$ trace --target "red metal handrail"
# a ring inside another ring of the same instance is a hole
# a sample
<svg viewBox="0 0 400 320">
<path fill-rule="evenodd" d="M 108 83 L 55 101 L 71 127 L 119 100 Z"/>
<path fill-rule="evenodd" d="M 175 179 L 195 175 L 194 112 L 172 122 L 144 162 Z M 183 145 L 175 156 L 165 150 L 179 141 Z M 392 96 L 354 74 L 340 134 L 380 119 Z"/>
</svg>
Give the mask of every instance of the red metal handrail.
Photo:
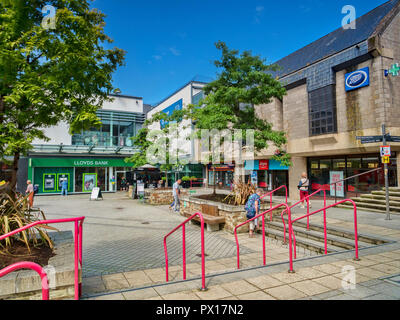
<svg viewBox="0 0 400 320">
<path fill-rule="evenodd" d="M 235 227 L 234 232 L 237 248 L 237 266 L 239 270 L 240 268 L 240 255 L 239 244 L 237 234 L 237 229 L 260 217 L 262 217 L 262 222 L 263 232 L 262 230 L 263 238 L 262 236 L 263 242 L 263 261 L 264 267 L 266 264 L 266 257 L 265 236 L 265 215 L 274 210 L 275 210 L 280 207 L 284 206 L 288 212 L 289 220 L 291 219 L 290 207 L 286 204 L 280 204 L 276 206 L 252 218 L 245 222 L 240 224 Z M 290 267 L 289 272 L 293 272 L 292 248 L 291 237 L 289 237 L 289 257 Z M 290 223 L 289 229 L 291 230 L 291 225 Z"/>
<path fill-rule="evenodd" d="M 168 273 L 168 256 L 166 240 L 169 235 L 173 234 L 177 230 L 182 227 L 183 249 L 183 280 L 186 280 L 186 257 L 185 234 L 185 224 L 197 216 L 200 218 L 201 226 L 201 248 L 202 270 L 202 290 L 206 290 L 205 283 L 205 256 L 204 233 L 204 219 L 202 214 L 198 212 L 193 215 L 175 228 L 169 233 L 164 237 L 164 246 L 166 266 L 166 282 L 170 281 L 169 280 Z"/>
<path fill-rule="evenodd" d="M 346 202 L 350 202 L 353 204 L 354 212 L 354 218 L 355 240 L 355 260 L 359 260 L 358 247 L 358 240 L 357 219 L 357 207 L 354 201 L 350 199 L 346 199 L 333 204 L 328 206 L 324 206 L 324 208 L 322 208 L 310 214 L 297 218 L 290 222 L 291 226 L 293 223 L 302 219 L 309 215 L 313 215 L 322 211 L 324 211 L 324 226 L 325 248 L 325 254 L 327 254 L 327 237 L 326 216 L 326 210 Z M 295 260 L 296 258 L 296 241 L 294 232 L 292 227 L 289 228 L 292 230 L 293 239 L 294 255 Z M 290 237 L 291 239 L 291 234 Z"/>
<path fill-rule="evenodd" d="M 269 195 L 270 197 L 270 210 L 272 207 L 272 195 L 276 192 L 283 188 L 285 188 L 286 196 L 286 200 L 285 202 L 287 205 L 288 201 L 288 190 L 286 185 L 283 185 L 278 188 L 264 195 L 260 198 L 261 200 L 267 196 Z M 270 219 L 272 222 L 272 211 L 270 215 Z"/>
<path fill-rule="evenodd" d="M 324 194 L 324 206 L 326 206 L 326 190 L 320 189 L 318 190 L 312 194 L 304 198 L 291 206 L 290 205 L 290 209 L 294 208 L 296 206 L 301 203 L 305 203 L 304 202 L 305 199 L 307 203 L 307 230 L 309 230 L 309 215 L 310 217 L 309 211 L 310 207 L 309 206 L 309 199 L 315 195 L 320 192 L 323 192 Z M 286 243 L 286 225 L 285 221 L 283 217 L 286 210 L 284 210 L 281 214 L 281 219 L 283 223 L 284 227 L 284 243 Z"/>
<path fill-rule="evenodd" d="M 33 270 L 38 273 L 41 279 L 42 289 L 42 300 L 49 300 L 49 290 L 47 274 L 41 266 L 35 263 L 31 262 L 19 262 L 5 268 L 1 270 L 0 271 L 0 278 L 8 274 L 17 270 L 24 269 L 29 269 Z"/>
<path fill-rule="evenodd" d="M 85 217 L 79 217 L 77 218 L 58 219 L 52 220 L 44 220 L 35 222 L 15 230 L 9 233 L 0 236 L 0 241 L 33 227 L 37 225 L 44 225 L 60 223 L 74 222 L 75 224 L 74 244 L 75 252 L 74 256 L 75 278 L 75 283 L 74 281 L 75 289 L 75 300 L 79 300 L 81 292 L 81 287 L 79 283 L 79 263 L 82 269 L 82 230 L 83 232 L 82 225 Z"/>
</svg>

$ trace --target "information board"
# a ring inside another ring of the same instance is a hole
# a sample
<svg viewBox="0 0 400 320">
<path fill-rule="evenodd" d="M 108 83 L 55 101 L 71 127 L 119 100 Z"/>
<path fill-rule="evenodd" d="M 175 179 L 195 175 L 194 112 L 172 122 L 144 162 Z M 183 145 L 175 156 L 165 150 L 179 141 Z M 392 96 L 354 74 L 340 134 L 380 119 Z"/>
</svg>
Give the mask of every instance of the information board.
<svg viewBox="0 0 400 320">
<path fill-rule="evenodd" d="M 101 198 L 102 200 L 103 198 L 101 193 L 101 189 L 98 187 L 94 187 L 91 192 L 90 200 L 97 200 Z"/>
<path fill-rule="evenodd" d="M 336 186 L 336 196 L 339 197 L 344 197 L 344 183 L 342 180 L 344 179 L 344 175 L 343 171 L 330 171 L 330 194 L 331 196 L 335 196 L 335 185 L 331 183 L 333 183 L 339 181 L 341 181 L 342 182 L 337 183 Z"/>
</svg>

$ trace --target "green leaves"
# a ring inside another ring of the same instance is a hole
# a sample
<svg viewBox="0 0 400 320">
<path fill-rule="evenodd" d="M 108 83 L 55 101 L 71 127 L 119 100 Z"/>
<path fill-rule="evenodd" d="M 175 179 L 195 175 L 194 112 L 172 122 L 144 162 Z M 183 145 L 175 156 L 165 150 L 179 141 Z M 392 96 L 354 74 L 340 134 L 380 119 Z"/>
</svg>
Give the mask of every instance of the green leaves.
<svg viewBox="0 0 400 320">
<path fill-rule="evenodd" d="M 249 50 L 239 54 L 238 50 L 230 50 L 225 43 L 220 41 L 216 45 L 217 49 L 221 50 L 222 56 L 220 60 L 215 62 L 216 66 L 221 69 L 218 79 L 208 84 L 204 89 L 207 96 L 195 106 L 190 106 L 186 115 L 196 122 L 196 129 L 240 129 L 245 130 L 250 129 L 255 130 L 255 148 L 258 152 L 268 147 L 269 142 L 278 147 L 283 146 L 287 141 L 285 133 L 273 130 L 271 125 L 267 120 L 258 118 L 255 112 L 254 106 L 271 103 L 272 98 L 282 99 L 286 92 L 285 88 L 271 75 L 271 71 L 277 70 L 279 66 L 265 64 L 265 61 L 258 56 L 253 56 Z M 291 158 L 287 155 L 284 160 L 285 164 Z"/>
<path fill-rule="evenodd" d="M 104 32 L 104 14 L 96 10 L 90 10 L 90 0 L 18 0 L 10 1 L 0 0 L 0 154 L 12 154 L 17 148 L 20 153 L 25 153 L 34 139 L 45 139 L 42 129 L 64 121 L 71 125 L 71 132 L 100 125 L 96 112 L 108 98 L 108 94 L 113 91 L 112 78 L 113 72 L 124 63 L 125 52 L 117 48 L 107 49 L 112 41 Z M 44 17 L 41 9 L 46 5 L 52 5 L 56 10 L 56 29 L 46 29 L 41 26 Z"/>
</svg>

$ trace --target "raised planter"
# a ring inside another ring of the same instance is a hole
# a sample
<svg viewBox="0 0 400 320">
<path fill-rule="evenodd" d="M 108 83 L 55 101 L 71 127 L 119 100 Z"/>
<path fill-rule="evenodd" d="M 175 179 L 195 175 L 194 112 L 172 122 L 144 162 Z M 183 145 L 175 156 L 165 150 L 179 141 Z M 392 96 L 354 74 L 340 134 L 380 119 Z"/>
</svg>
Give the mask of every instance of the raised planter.
<svg viewBox="0 0 400 320">
<path fill-rule="evenodd" d="M 44 268 L 47 273 L 49 282 L 49 298 L 53 300 L 74 299 L 74 295 L 75 291 L 74 286 L 74 241 L 72 231 L 67 231 L 63 232 L 52 232 L 48 235 L 53 239 L 55 248 L 54 251 L 55 255 L 49 259 L 48 266 Z M 42 296 L 42 289 L 40 277 L 35 271 L 29 270 L 22 270 L 8 274 L 0 279 L 0 300 L 41 300 Z M 81 284 L 81 269 L 79 275 L 79 281 Z"/>
<path fill-rule="evenodd" d="M 236 226 L 248 220 L 246 216 L 246 212 L 244 208 L 244 205 L 240 206 L 229 205 L 219 202 L 212 201 L 198 198 L 194 196 L 189 196 L 181 196 L 180 215 L 185 216 L 199 212 L 215 216 L 221 216 L 225 217 L 225 222 L 223 227 L 227 232 L 233 233 Z M 238 229 L 237 233 L 246 233 L 250 230 L 248 225 L 244 225 Z M 261 210 L 264 211 L 268 210 L 270 206 L 269 202 L 261 204 Z M 273 215 L 281 214 L 281 213 L 284 208 L 280 208 L 273 211 Z M 277 203 L 273 203 L 273 206 L 277 205 Z"/>
</svg>

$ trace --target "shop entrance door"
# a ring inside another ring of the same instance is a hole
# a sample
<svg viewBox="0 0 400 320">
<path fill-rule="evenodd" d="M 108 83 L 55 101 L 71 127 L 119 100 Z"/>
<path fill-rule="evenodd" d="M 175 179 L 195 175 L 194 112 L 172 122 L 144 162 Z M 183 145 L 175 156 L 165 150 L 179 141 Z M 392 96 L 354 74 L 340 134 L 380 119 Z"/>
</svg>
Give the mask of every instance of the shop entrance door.
<svg viewBox="0 0 400 320">
<path fill-rule="evenodd" d="M 272 189 L 274 189 L 278 188 L 283 185 L 286 185 L 288 189 L 289 188 L 288 183 L 288 171 L 283 170 L 281 171 L 272 171 Z M 285 196 L 285 189 L 281 189 L 277 191 L 276 195 L 283 196 Z"/>
<path fill-rule="evenodd" d="M 121 183 L 123 178 L 125 177 L 126 179 L 126 171 L 116 171 L 116 191 L 122 191 L 122 187 Z"/>
</svg>

